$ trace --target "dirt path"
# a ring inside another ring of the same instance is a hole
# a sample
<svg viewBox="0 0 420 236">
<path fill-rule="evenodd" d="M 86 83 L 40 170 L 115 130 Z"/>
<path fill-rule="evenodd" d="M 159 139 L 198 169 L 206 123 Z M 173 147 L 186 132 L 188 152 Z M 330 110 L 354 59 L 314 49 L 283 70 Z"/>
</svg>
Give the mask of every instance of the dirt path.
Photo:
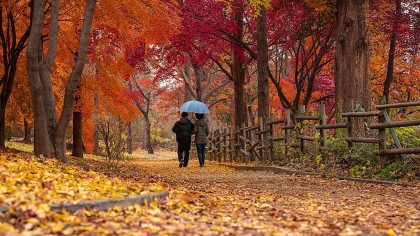
<svg viewBox="0 0 420 236">
<path fill-rule="evenodd" d="M 420 235 L 420 194 L 419 185 L 411 187 L 379 185 L 337 180 L 330 180 L 312 176 L 299 176 L 276 174 L 264 172 L 237 171 L 209 163 L 203 168 L 198 167 L 198 161 L 193 159 L 187 168 L 179 168 L 171 154 L 160 157 L 148 157 L 131 160 L 128 165 L 136 179 L 163 184 L 170 192 L 170 200 L 159 203 L 159 213 L 155 216 L 165 220 L 150 223 L 149 227 L 171 234 L 202 235 Z"/>
</svg>

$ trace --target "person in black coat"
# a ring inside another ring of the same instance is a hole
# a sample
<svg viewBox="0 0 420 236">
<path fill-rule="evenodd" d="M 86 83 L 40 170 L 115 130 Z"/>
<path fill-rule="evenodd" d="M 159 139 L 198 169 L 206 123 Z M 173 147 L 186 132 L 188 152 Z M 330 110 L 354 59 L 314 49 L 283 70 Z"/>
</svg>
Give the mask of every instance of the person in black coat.
<svg viewBox="0 0 420 236">
<path fill-rule="evenodd" d="M 192 122 L 188 119 L 188 114 L 187 112 L 183 112 L 182 111 L 180 120 L 175 123 L 172 129 L 173 132 L 176 133 L 176 140 L 178 144 L 178 148 L 177 150 L 179 163 L 179 167 L 187 167 L 188 165 L 189 157 L 189 153 L 191 145 L 191 134 L 194 128 L 194 126 Z"/>
</svg>

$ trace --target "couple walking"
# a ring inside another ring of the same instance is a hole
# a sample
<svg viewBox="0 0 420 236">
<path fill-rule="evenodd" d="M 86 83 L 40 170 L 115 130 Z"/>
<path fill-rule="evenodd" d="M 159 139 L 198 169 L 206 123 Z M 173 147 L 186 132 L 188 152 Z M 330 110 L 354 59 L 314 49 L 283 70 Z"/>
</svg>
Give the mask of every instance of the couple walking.
<svg viewBox="0 0 420 236">
<path fill-rule="evenodd" d="M 189 159 L 189 153 L 191 145 L 191 134 L 195 134 L 195 138 L 194 142 L 196 146 L 200 167 L 204 167 L 205 155 L 205 147 L 208 142 L 207 134 L 209 134 L 209 130 L 207 122 L 203 119 L 205 114 L 197 113 L 195 115 L 197 119 L 194 125 L 188 118 L 188 112 L 182 112 L 180 120 L 176 122 L 172 129 L 173 132 L 176 133 L 176 140 L 178 143 L 178 151 L 177 149 L 179 163 L 179 167 L 187 167 Z"/>
</svg>

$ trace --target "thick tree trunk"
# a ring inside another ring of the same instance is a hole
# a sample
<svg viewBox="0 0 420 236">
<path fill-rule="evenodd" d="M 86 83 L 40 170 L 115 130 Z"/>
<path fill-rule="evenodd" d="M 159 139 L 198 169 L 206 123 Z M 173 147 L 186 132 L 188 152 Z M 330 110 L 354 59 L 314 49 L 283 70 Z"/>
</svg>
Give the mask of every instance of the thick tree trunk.
<svg viewBox="0 0 420 236">
<path fill-rule="evenodd" d="M 51 72 L 53 64 L 56 54 L 56 48 L 58 37 L 58 28 L 59 6 L 59 0 L 52 0 L 51 3 L 50 26 L 50 30 L 48 42 L 48 52 L 46 57 L 44 61 L 44 54 L 43 43 L 41 42 L 39 46 L 39 71 L 38 71 L 40 80 L 42 85 L 44 105 L 44 107 L 47 123 L 47 128 L 50 142 L 53 146 L 56 133 L 57 126 L 58 120 L 52 85 L 51 76 Z M 53 147 L 52 149 L 53 153 L 54 151 Z"/>
<path fill-rule="evenodd" d="M 401 0 L 395 0 L 396 7 L 395 14 L 391 36 L 390 41 L 390 46 L 388 56 L 388 61 L 386 78 L 384 84 L 384 88 L 383 95 L 385 98 L 385 103 L 389 103 L 389 94 L 391 85 L 393 78 L 394 63 L 395 55 L 397 33 L 398 25 L 398 21 L 401 16 Z"/>
<path fill-rule="evenodd" d="M 245 75 L 244 54 L 243 50 L 239 46 L 235 46 L 233 52 L 233 63 L 232 67 L 233 71 L 232 75 L 234 83 L 234 108 L 235 112 L 234 123 L 234 127 L 240 126 L 242 123 L 246 123 L 247 112 L 246 109 L 246 102 L 244 86 L 245 82 Z M 238 42 L 243 42 L 243 24 L 244 10 L 243 4 L 241 0 L 236 0 L 234 8 L 234 20 L 238 27 L 234 35 L 234 36 Z"/>
<path fill-rule="evenodd" d="M 369 51 L 369 42 L 366 19 L 366 12 L 368 9 L 368 0 L 337 0 L 337 9 L 338 19 L 335 61 L 335 95 L 337 107 L 337 111 L 347 112 L 353 110 L 352 104 L 359 103 L 366 110 L 370 110 L 371 102 L 371 88 L 369 74 L 369 62 L 370 58 Z M 355 127 L 355 134 L 364 134 L 363 127 L 363 123 L 359 119 Z M 337 112 L 337 120 L 341 120 L 341 112 Z"/>
<path fill-rule="evenodd" d="M 83 150 L 82 131 L 82 114 L 80 111 L 76 111 L 74 112 L 73 113 L 73 139 L 72 152 L 72 156 L 79 157 L 83 157 Z"/>
<path fill-rule="evenodd" d="M 149 119 L 148 116 L 145 116 L 145 136 L 146 148 L 148 152 L 148 154 L 154 154 L 154 151 L 151 142 L 151 124 Z"/>
<path fill-rule="evenodd" d="M 202 97 L 202 85 L 201 81 L 204 81 L 204 68 L 201 66 L 193 64 L 193 66 L 195 73 L 195 84 L 196 100 L 199 101 L 203 102 Z"/>
<path fill-rule="evenodd" d="M 58 120 L 55 102 L 53 89 L 52 86 L 51 75 L 50 70 L 51 72 L 51 67 L 44 64 L 40 66 L 40 77 L 42 85 L 44 97 L 44 105 L 47 118 L 47 126 L 49 137 L 49 138 L 53 144 L 54 140 L 54 139 L 56 135 L 56 132 L 55 134 L 57 128 Z"/>
<path fill-rule="evenodd" d="M 129 122 L 127 126 L 127 140 L 126 138 L 127 152 L 128 154 L 132 154 L 132 122 Z"/>
<path fill-rule="evenodd" d="M 184 102 L 186 102 L 192 100 L 192 94 L 187 83 L 184 83 L 185 97 Z M 191 81 L 190 62 L 191 61 L 187 61 L 184 66 L 186 79 L 189 81 Z"/>
<path fill-rule="evenodd" d="M 73 112 L 74 95 L 82 73 L 83 69 L 85 65 L 88 51 L 88 46 L 91 26 L 95 8 L 96 0 L 88 0 L 84 12 L 84 18 L 80 35 L 79 49 L 77 58 L 68 82 L 66 88 L 63 107 L 57 129 L 54 145 L 56 150 L 56 154 L 63 162 L 67 162 L 65 150 L 65 136 L 67 128 Z"/>
<path fill-rule="evenodd" d="M 26 118 L 24 118 L 24 139 L 23 141 L 27 143 L 31 143 L 31 136 L 30 132 L 31 132 L 29 125 Z"/>
<path fill-rule="evenodd" d="M 268 73 L 269 68 L 268 65 L 268 50 L 266 22 L 266 11 L 265 6 L 262 6 L 260 13 L 257 17 L 257 54 L 258 86 L 258 116 L 263 118 L 263 122 L 268 122 L 269 118 L 269 101 L 268 86 L 269 88 Z"/>
<path fill-rule="evenodd" d="M 51 157 L 51 148 L 48 136 L 47 123 L 47 119 L 44 107 L 44 102 L 42 85 L 40 77 L 38 60 L 41 41 L 41 37 L 44 15 L 44 9 L 45 5 L 43 0 L 33 0 L 33 15 L 30 35 L 29 37 L 27 49 L 27 70 L 28 76 L 32 99 L 32 103 L 34 118 L 34 130 L 35 136 L 34 149 L 36 156 L 41 154 L 47 157 Z"/>
</svg>

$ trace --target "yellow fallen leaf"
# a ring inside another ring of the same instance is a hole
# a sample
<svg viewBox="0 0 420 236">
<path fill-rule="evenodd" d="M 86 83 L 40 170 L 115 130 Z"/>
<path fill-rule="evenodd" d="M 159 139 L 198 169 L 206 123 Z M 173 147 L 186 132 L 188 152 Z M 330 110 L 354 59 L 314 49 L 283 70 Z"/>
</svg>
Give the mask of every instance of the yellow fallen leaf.
<svg viewBox="0 0 420 236">
<path fill-rule="evenodd" d="M 39 207 L 41 209 L 45 212 L 49 212 L 50 210 L 50 206 L 47 204 L 40 204 Z"/>
<path fill-rule="evenodd" d="M 396 234 L 394 230 L 392 229 L 390 229 L 386 231 L 385 234 L 389 236 L 396 236 Z"/>
<path fill-rule="evenodd" d="M 178 197 L 179 200 L 184 201 L 188 203 L 190 203 L 194 201 L 194 197 L 191 194 L 187 193 L 182 193 L 184 194 L 180 194 Z"/>
<path fill-rule="evenodd" d="M 17 233 L 18 231 L 11 225 L 7 223 L 0 223 L 0 235 L 12 235 L 12 233 Z"/>
<path fill-rule="evenodd" d="M 63 231 L 61 230 L 64 228 L 64 224 L 60 223 L 62 222 L 57 222 L 59 223 L 56 223 L 54 227 L 53 226 L 52 231 L 56 233 L 57 232 Z"/>
<path fill-rule="evenodd" d="M 61 230 L 61 234 L 66 235 L 73 235 L 74 231 L 74 229 L 72 228 L 68 228 L 64 229 L 62 232 Z"/>
</svg>

